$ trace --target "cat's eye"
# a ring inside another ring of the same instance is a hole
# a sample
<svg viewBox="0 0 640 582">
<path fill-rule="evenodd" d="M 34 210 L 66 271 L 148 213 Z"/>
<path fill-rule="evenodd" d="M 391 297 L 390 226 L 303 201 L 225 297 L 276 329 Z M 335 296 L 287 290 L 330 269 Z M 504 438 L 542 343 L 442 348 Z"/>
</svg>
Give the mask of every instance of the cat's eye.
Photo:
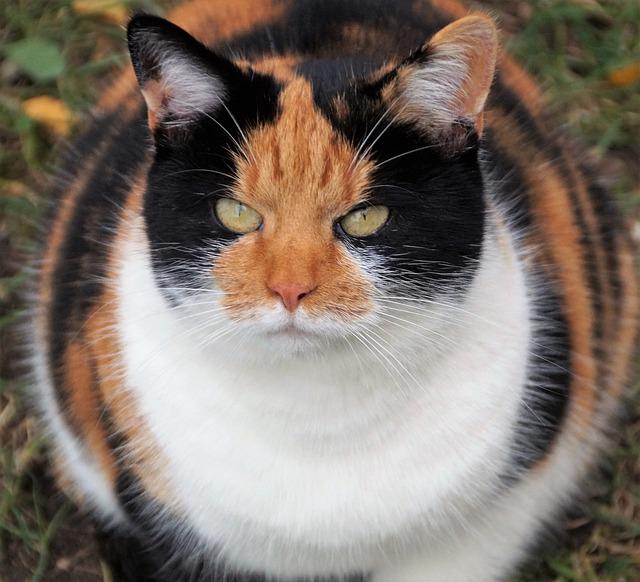
<svg viewBox="0 0 640 582">
<path fill-rule="evenodd" d="M 355 237 L 366 237 L 374 234 L 380 230 L 386 223 L 389 217 L 389 208 L 382 205 L 375 205 L 362 208 L 355 210 L 348 214 L 340 221 L 340 225 L 346 234 Z"/>
<path fill-rule="evenodd" d="M 215 212 L 218 219 L 224 227 L 237 234 L 245 234 L 256 230 L 262 225 L 262 216 L 256 211 L 250 207 L 236 200 L 229 198 L 219 198 L 215 204 Z"/>
</svg>

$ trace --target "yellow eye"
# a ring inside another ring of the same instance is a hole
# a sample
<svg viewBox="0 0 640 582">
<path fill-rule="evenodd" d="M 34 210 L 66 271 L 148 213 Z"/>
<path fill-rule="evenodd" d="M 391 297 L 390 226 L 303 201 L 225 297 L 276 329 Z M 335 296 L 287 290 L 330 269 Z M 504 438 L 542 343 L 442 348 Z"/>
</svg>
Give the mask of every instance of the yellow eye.
<svg viewBox="0 0 640 582">
<path fill-rule="evenodd" d="M 345 216 L 340 223 L 343 230 L 349 235 L 355 237 L 364 237 L 372 235 L 381 229 L 387 221 L 389 217 L 389 210 L 387 206 L 378 205 L 376 206 L 371 206 L 355 210 Z"/>
<path fill-rule="evenodd" d="M 245 234 L 256 230 L 262 225 L 262 216 L 253 209 L 236 200 L 229 198 L 221 198 L 216 201 L 215 208 L 216 216 L 225 227 L 233 232 L 240 234 Z"/>
</svg>

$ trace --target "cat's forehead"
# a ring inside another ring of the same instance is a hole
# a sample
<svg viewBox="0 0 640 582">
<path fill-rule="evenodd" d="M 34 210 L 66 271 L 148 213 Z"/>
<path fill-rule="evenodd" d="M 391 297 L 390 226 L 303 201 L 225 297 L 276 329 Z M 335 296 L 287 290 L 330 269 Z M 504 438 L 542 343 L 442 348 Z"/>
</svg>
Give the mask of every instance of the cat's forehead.
<svg viewBox="0 0 640 582">
<path fill-rule="evenodd" d="M 316 105 L 310 81 L 295 74 L 292 67 L 279 64 L 264 63 L 270 68 L 278 67 L 282 89 L 279 95 L 278 115 L 274 121 L 257 127 L 246 134 L 242 153 L 236 157 L 238 195 L 249 204 L 264 209 L 279 210 L 286 206 L 288 213 L 303 209 L 307 212 L 340 215 L 365 198 L 372 179 L 373 163 L 358 157 L 357 147 L 345 138 Z"/>
</svg>

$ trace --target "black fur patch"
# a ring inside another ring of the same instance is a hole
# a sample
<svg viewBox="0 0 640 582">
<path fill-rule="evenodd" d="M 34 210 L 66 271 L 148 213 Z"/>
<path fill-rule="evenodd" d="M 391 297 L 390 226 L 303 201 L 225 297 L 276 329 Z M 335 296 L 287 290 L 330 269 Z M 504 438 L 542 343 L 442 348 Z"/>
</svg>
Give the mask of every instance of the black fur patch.
<svg viewBox="0 0 640 582">
<path fill-rule="evenodd" d="M 466 148 L 452 155 L 415 128 L 395 121 L 379 98 L 384 83 L 354 85 L 342 95 L 349 112 L 346 117 L 334 115 L 331 109 L 324 109 L 335 127 L 355 148 L 367 153 L 376 166 L 369 202 L 373 204 L 383 204 L 391 208 L 391 217 L 387 225 L 374 236 L 363 239 L 350 239 L 350 243 L 357 248 L 373 248 L 378 256 L 387 257 L 388 268 L 397 270 L 407 289 L 413 284 L 426 295 L 465 289 L 475 273 L 481 254 L 485 223 L 485 206 L 482 176 L 478 161 L 479 145 L 475 134 L 471 134 Z"/>
<path fill-rule="evenodd" d="M 297 66 L 297 72 L 309 80 L 312 86 L 315 100 L 317 104 L 322 110 L 330 109 L 332 97 L 344 91 L 352 84 L 355 78 L 366 78 L 378 69 L 379 63 L 362 56 L 327 59 L 309 59 L 304 61 Z"/>
<path fill-rule="evenodd" d="M 213 103 L 210 111 L 206 111 L 183 128 L 175 129 L 169 124 L 161 123 L 155 133 L 156 155 L 150 174 L 144 202 L 144 216 L 151 247 L 153 264 L 160 286 L 164 288 L 197 286 L 200 274 L 211 265 L 211 256 L 203 256 L 202 250 L 211 247 L 210 242 L 231 241 L 236 237 L 219 225 L 212 217 L 211 204 L 215 198 L 229 192 L 234 171 L 232 153 L 240 151 L 244 134 L 257 125 L 272 122 L 278 114 L 278 95 L 281 87 L 272 78 L 255 73 L 248 76 L 227 60 L 216 55 L 192 39 L 186 40 L 171 26 L 165 33 L 171 36 L 174 48 L 188 58 L 195 53 L 200 63 L 221 79 L 226 93 L 224 106 Z M 169 289 L 166 296 L 170 299 L 174 296 Z M 149 17 L 143 17 L 141 26 Z M 154 18 L 154 26 L 160 26 Z M 142 80 L 147 73 L 141 72 Z"/>
<path fill-rule="evenodd" d="M 53 373 L 57 399 L 63 411 L 66 407 L 66 395 L 63 360 L 68 340 L 79 332 L 88 314 L 102 291 L 108 262 L 109 245 L 116 233 L 120 220 L 120 211 L 130 188 L 129 178 L 147 157 L 150 145 L 148 131 L 141 109 L 138 118 L 127 126 L 118 128 L 119 133 L 113 140 L 78 199 L 72 218 L 66 226 L 65 240 L 61 247 L 52 285 L 53 295 L 49 313 L 50 344 L 49 351 L 50 366 Z"/>
<path fill-rule="evenodd" d="M 214 48 L 222 54 L 235 55 L 240 54 L 250 58 L 268 54 L 280 55 L 293 54 L 301 56 L 303 60 L 297 71 L 312 82 L 316 102 L 325 106 L 334 94 L 345 89 L 354 77 L 365 77 L 376 68 L 394 58 L 401 61 L 410 55 L 436 32 L 451 20 L 426 3 L 418 6 L 411 0 L 396 0 L 392 3 L 377 0 L 294 0 L 282 18 L 265 26 L 259 27 Z"/>
<path fill-rule="evenodd" d="M 240 53 L 250 58 L 257 55 L 294 53 L 320 59 L 344 58 L 353 56 L 368 57 L 380 63 L 394 56 L 405 57 L 450 21 L 425 2 L 417 9 L 414 0 L 395 0 L 391 2 L 376 0 L 293 0 L 283 17 L 263 27 L 259 27 L 226 43 L 228 54 Z M 353 25 L 374 31 L 376 35 L 354 35 Z"/>
<path fill-rule="evenodd" d="M 512 446 L 512 463 L 507 474 L 507 481 L 517 481 L 531 468 L 548 454 L 567 414 L 569 402 L 569 390 L 572 379 L 571 364 L 571 346 L 567 323 L 562 302 L 550 275 L 539 273 L 531 283 L 538 290 L 534 302 L 534 308 L 537 313 L 537 326 L 530 341 L 530 352 L 527 377 L 527 392 L 521 405 Z"/>
</svg>

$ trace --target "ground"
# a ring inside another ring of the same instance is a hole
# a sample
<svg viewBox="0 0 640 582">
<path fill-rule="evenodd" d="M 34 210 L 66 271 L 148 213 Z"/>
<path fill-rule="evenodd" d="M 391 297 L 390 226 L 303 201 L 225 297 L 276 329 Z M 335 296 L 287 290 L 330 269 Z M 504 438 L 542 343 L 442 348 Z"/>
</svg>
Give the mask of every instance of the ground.
<svg viewBox="0 0 640 582">
<path fill-rule="evenodd" d="M 109 575 L 97 557 L 89 524 L 54 487 L 47 462 L 46 447 L 29 412 L 19 357 L 20 327 L 16 324 L 24 314 L 24 288 L 31 273 L 23 267 L 38 235 L 49 171 L 64 137 L 79 128 L 110 71 L 127 62 L 122 24 L 129 10 L 140 8 L 160 14 L 168 2 L 93 0 L 7 0 L 0 3 L 0 484 L 0 582 L 32 580 L 110 581 Z M 640 3 L 636 0 L 487 0 L 477 3 L 499 18 L 507 47 L 539 78 L 569 132 L 585 145 L 631 221 L 636 224 L 640 208 Z M 628 422 L 621 428 L 617 444 L 604 462 L 602 475 L 591 487 L 589 503 L 564 524 L 565 533 L 546 546 L 541 559 L 527 567 L 519 581 L 633 582 L 640 580 L 640 391 L 635 387 L 628 399 Z"/>
</svg>

